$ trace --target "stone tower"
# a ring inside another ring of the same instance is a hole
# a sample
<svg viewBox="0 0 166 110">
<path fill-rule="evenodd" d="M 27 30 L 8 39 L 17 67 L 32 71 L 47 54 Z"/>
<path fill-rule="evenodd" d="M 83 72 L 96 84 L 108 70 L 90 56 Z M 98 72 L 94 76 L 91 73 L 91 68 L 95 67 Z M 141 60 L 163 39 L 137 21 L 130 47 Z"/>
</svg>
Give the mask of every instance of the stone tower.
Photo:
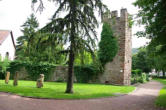
<svg viewBox="0 0 166 110">
<path fill-rule="evenodd" d="M 110 24 L 115 36 L 118 38 L 119 48 L 119 50 L 117 54 L 113 60 L 113 61 L 106 64 L 105 67 L 104 73 L 101 75 L 100 80 L 103 83 L 105 83 L 119 85 L 130 85 L 131 69 L 131 62 L 132 55 L 131 57 L 132 51 L 131 53 L 132 47 L 132 43 L 131 45 L 132 39 L 131 41 L 132 35 L 131 28 L 129 25 L 128 14 L 127 9 L 121 9 L 120 17 L 118 17 L 118 12 L 116 11 L 109 12 L 105 14 L 103 20 L 108 23 Z"/>
</svg>

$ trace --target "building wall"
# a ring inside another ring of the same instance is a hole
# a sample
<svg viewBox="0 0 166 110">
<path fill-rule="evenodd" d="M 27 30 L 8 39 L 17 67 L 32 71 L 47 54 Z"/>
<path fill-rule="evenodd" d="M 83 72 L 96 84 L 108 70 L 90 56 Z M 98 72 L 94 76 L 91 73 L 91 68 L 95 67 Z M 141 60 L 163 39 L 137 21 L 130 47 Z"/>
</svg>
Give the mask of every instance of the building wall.
<svg viewBox="0 0 166 110">
<path fill-rule="evenodd" d="M 0 44 L 0 50 L 1 58 L 4 59 L 6 55 L 7 51 L 9 54 L 9 58 L 10 60 L 14 60 L 15 56 L 15 50 L 12 40 L 10 33 L 9 35 L 2 44 L 1 46 Z"/>
<path fill-rule="evenodd" d="M 120 85 L 130 85 L 131 67 L 131 48 L 132 50 L 131 41 L 131 29 L 128 24 L 128 13 L 126 9 L 121 9 L 120 17 L 118 17 L 118 12 L 116 11 L 114 11 L 110 13 L 106 13 L 103 20 L 108 23 L 110 24 L 115 36 L 118 38 L 119 48 L 119 50 L 117 54 L 113 60 L 113 61 L 106 64 L 105 67 L 104 73 L 100 76 L 100 79 L 101 83 L 106 83 Z"/>
</svg>

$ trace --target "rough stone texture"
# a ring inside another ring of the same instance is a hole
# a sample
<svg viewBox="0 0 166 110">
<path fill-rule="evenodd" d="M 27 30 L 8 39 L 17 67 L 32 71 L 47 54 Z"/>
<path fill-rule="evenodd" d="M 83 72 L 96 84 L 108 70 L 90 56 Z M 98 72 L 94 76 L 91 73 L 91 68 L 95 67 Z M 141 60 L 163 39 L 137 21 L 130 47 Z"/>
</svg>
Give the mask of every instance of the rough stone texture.
<svg viewBox="0 0 166 110">
<path fill-rule="evenodd" d="M 158 96 L 160 90 L 163 86 L 158 82 L 153 81 L 142 85 L 139 85 L 135 91 L 127 95 L 117 97 L 109 98 L 92 99 L 84 100 L 86 99 L 80 100 L 58 100 L 40 99 L 36 99 L 21 97 L 16 95 L 12 95 L 7 93 L 0 93 L 0 110 L 166 110 L 166 108 L 164 109 L 156 107 L 155 104 L 156 97 Z"/>
<path fill-rule="evenodd" d="M 52 74 L 49 74 L 48 79 L 45 81 L 66 81 L 67 74 L 68 70 L 68 66 L 56 66 Z M 19 80 L 26 79 L 24 80 L 29 79 L 28 73 L 25 68 L 21 68 L 19 72 L 18 70 L 19 75 L 19 79 L 21 79 Z"/>
<path fill-rule="evenodd" d="M 53 74 L 50 75 L 48 81 L 66 81 L 67 78 L 68 66 L 57 66 L 54 70 Z"/>
<path fill-rule="evenodd" d="M 121 13 L 119 18 L 118 15 L 117 11 L 114 11 L 110 13 L 106 13 L 103 20 L 106 22 L 110 23 L 110 24 L 115 36 L 118 38 L 119 48 L 118 54 L 115 57 L 112 62 L 110 62 L 105 65 L 105 69 L 104 73 L 100 76 L 100 79 L 101 83 L 106 83 L 120 85 L 130 85 L 131 69 L 131 51 L 132 47 L 131 42 L 132 42 L 131 38 L 132 34 L 131 29 L 129 26 L 128 19 L 128 13 L 126 9 L 121 9 Z"/>
<path fill-rule="evenodd" d="M 17 71 L 14 75 L 14 78 L 13 85 L 16 86 L 18 85 L 18 79 L 19 75 Z"/>
<path fill-rule="evenodd" d="M 40 77 L 37 81 L 37 85 L 36 83 L 37 87 L 38 88 L 42 88 L 43 87 L 44 79 L 44 74 L 40 74 Z"/>
<path fill-rule="evenodd" d="M 5 83 L 8 84 L 10 76 L 10 72 L 6 72 Z"/>
</svg>

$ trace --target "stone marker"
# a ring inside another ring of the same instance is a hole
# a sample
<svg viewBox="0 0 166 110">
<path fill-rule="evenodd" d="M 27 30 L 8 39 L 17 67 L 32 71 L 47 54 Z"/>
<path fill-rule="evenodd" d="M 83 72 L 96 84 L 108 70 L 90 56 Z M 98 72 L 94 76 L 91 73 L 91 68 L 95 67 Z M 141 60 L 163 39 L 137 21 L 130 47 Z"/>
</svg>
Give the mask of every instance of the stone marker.
<svg viewBox="0 0 166 110">
<path fill-rule="evenodd" d="M 10 76 L 10 72 L 6 72 L 5 83 L 8 84 Z"/>
<path fill-rule="evenodd" d="M 16 86 L 18 85 L 18 79 L 19 73 L 17 71 L 14 75 L 14 78 L 13 85 Z"/>
<path fill-rule="evenodd" d="M 43 87 L 44 78 L 44 74 L 40 74 L 40 78 L 38 79 L 37 80 L 37 88 L 39 88 Z"/>
</svg>

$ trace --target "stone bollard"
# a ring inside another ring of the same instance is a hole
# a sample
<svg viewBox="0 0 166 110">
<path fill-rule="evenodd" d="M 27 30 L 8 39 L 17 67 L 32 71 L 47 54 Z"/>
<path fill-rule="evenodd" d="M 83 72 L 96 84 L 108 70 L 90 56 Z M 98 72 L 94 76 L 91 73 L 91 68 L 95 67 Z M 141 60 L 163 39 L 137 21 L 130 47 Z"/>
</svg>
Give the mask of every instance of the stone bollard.
<svg viewBox="0 0 166 110">
<path fill-rule="evenodd" d="M 10 76 L 10 72 L 6 72 L 5 83 L 8 84 Z"/>
<path fill-rule="evenodd" d="M 38 79 L 37 80 L 37 88 L 39 88 L 43 87 L 44 78 L 44 74 L 40 74 L 40 78 Z"/>
<path fill-rule="evenodd" d="M 18 85 L 18 81 L 19 73 L 17 71 L 14 75 L 14 77 L 13 86 L 17 86 Z"/>
</svg>

